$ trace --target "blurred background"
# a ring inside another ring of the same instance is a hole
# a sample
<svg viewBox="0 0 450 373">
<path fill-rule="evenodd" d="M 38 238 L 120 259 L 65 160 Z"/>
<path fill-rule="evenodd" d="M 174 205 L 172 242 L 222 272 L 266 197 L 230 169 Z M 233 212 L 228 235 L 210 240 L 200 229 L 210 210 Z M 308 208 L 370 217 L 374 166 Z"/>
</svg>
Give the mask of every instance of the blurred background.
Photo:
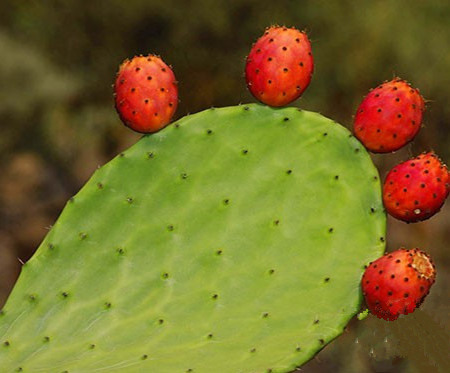
<svg viewBox="0 0 450 373">
<path fill-rule="evenodd" d="M 322 113 L 350 128 L 356 107 L 369 89 L 396 76 L 407 79 L 428 99 L 423 128 L 414 142 L 395 154 L 373 156 L 382 178 L 394 164 L 426 150 L 434 149 L 446 163 L 450 163 L 450 2 L 443 0 L 379 0 L 375 1 L 285 0 L 166 0 L 14 1 L 2 0 L 0 17 L 0 308 L 4 303 L 19 273 L 21 264 L 29 259 L 61 211 L 67 199 L 78 191 L 95 169 L 138 140 L 140 135 L 133 133 L 121 124 L 114 110 L 111 86 L 120 62 L 136 54 L 158 53 L 173 68 L 179 83 L 180 104 L 176 116 L 180 117 L 214 106 L 219 107 L 255 101 L 247 91 L 243 75 L 245 59 L 251 45 L 269 25 L 279 24 L 307 30 L 313 46 L 315 72 L 310 87 L 294 105 Z M 393 323 L 381 321 L 371 316 L 363 321 L 351 321 L 346 332 L 302 368 L 301 372 L 401 372 L 450 372 L 449 352 L 450 268 L 450 202 L 446 203 L 440 214 L 424 222 L 409 225 L 389 219 L 388 234 L 388 251 L 402 246 L 423 248 L 433 256 L 438 270 L 437 282 L 420 310 Z"/>
</svg>

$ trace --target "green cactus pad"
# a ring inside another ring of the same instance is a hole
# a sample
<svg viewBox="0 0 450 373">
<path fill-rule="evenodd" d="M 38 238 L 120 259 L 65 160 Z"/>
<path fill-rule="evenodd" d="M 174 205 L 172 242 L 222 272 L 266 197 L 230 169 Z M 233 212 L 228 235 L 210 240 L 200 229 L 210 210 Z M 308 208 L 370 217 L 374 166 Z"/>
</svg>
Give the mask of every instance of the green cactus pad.
<svg viewBox="0 0 450 373">
<path fill-rule="evenodd" d="M 366 264 L 384 253 L 385 217 L 382 205 L 378 173 L 365 149 L 345 128 L 318 114 L 291 108 L 275 109 L 260 105 L 247 105 L 205 111 L 182 119 L 156 134 L 143 137 L 139 142 L 98 170 L 76 196 L 72 198 L 32 259 L 24 265 L 17 285 L 0 315 L 0 364 L 2 372 L 65 372 L 240 373 L 287 372 L 304 363 L 340 334 L 352 316 L 358 312 L 362 298 L 359 283 Z"/>
</svg>

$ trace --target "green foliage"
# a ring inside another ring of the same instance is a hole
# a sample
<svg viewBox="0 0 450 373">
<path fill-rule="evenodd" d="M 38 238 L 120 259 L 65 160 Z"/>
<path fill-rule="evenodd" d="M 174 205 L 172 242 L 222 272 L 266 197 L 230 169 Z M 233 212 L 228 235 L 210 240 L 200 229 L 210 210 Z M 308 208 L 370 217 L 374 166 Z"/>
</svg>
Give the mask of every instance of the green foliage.
<svg viewBox="0 0 450 373">
<path fill-rule="evenodd" d="M 361 300 L 360 280 L 365 264 L 383 254 L 386 217 L 382 205 L 378 173 L 362 145 L 342 126 L 318 114 L 293 108 L 277 109 L 253 104 L 219 109 L 212 109 L 184 118 L 155 134 L 143 137 L 138 143 L 95 172 L 89 182 L 70 201 L 32 259 L 24 265 L 20 278 L 0 317 L 0 365 L 3 371 L 85 372 L 98 370 L 132 372 L 286 372 L 305 362 L 341 333 L 351 317 L 358 312 Z"/>
</svg>

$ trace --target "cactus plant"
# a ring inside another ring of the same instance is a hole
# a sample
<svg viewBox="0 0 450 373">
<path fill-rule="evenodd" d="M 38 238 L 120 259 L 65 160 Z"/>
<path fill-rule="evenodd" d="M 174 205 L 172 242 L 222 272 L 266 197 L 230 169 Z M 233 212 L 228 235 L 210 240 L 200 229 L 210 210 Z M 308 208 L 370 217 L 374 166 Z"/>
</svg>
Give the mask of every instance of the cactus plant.
<svg viewBox="0 0 450 373">
<path fill-rule="evenodd" d="M 362 296 L 359 283 L 366 264 L 383 254 L 386 216 L 382 205 L 379 175 L 364 146 L 342 126 L 318 114 L 293 108 L 271 108 L 257 103 L 206 111 L 185 117 L 155 134 L 145 136 L 136 144 L 96 171 L 81 191 L 70 200 L 32 259 L 24 265 L 16 286 L 0 315 L 0 364 L 3 372 L 152 372 L 156 373 L 193 372 L 287 372 L 309 360 L 328 343 L 341 334 L 351 317 L 359 311 Z"/>
</svg>

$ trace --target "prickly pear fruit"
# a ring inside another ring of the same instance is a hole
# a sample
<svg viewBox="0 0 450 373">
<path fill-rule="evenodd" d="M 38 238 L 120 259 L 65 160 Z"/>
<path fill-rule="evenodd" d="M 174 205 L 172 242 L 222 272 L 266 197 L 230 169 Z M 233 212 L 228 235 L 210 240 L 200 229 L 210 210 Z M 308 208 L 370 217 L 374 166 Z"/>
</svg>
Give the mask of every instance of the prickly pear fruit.
<svg viewBox="0 0 450 373">
<path fill-rule="evenodd" d="M 371 263 L 366 270 L 362 278 L 362 288 L 366 303 L 371 312 L 379 318 L 392 321 L 398 318 L 400 314 L 406 314 L 411 313 L 421 304 L 428 293 L 430 288 L 434 282 L 436 274 L 435 267 L 430 257 L 425 253 L 418 249 L 407 250 L 405 249 L 400 249 L 391 253 L 387 254 Z"/>
<path fill-rule="evenodd" d="M 411 87 L 409 83 L 399 78 L 396 78 L 391 81 L 383 83 L 375 89 L 371 90 L 359 106 L 354 121 L 354 134 L 365 146 L 369 150 L 375 153 L 385 153 L 394 151 L 399 149 L 408 143 L 415 137 L 419 130 L 421 125 L 423 112 L 425 108 L 424 101 L 418 90 Z"/>
<path fill-rule="evenodd" d="M 247 86 L 255 98 L 264 103 L 271 106 L 284 106 L 300 97 L 310 83 L 314 67 L 310 41 L 305 33 L 293 28 L 273 26 L 265 30 L 264 34 L 253 46 L 248 56 L 245 69 Z"/>
<path fill-rule="evenodd" d="M 433 152 L 429 152 L 395 166 L 387 175 L 383 188 L 383 201 L 386 209 L 389 214 L 398 219 L 408 222 L 415 222 L 424 220 L 429 218 L 440 210 L 450 192 L 450 174 L 447 168 Z"/>
<path fill-rule="evenodd" d="M 167 65 L 163 61 L 159 56 L 151 55 L 146 56 L 137 56 L 130 60 L 125 60 L 121 65 L 118 72 L 114 86 L 115 106 L 118 113 L 125 125 L 138 132 L 147 133 L 155 132 L 166 126 L 170 121 L 177 108 L 178 98 L 178 94 L 177 83 L 172 69 Z"/>
</svg>

